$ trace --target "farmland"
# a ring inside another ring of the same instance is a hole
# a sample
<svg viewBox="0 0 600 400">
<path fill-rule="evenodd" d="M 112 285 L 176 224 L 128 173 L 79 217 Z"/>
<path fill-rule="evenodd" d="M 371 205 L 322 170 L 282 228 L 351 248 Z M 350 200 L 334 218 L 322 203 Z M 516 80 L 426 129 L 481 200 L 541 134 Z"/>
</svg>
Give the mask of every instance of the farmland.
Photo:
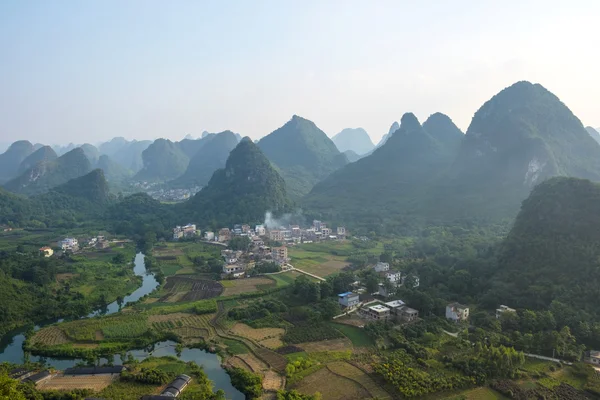
<svg viewBox="0 0 600 400">
<path fill-rule="evenodd" d="M 89 389 L 98 392 L 109 386 L 112 382 L 119 378 L 118 374 L 81 375 L 67 375 L 59 374 L 43 382 L 38 387 L 40 390 L 61 390 L 84 389 Z"/>
<path fill-rule="evenodd" d="M 310 353 L 314 352 L 331 351 L 341 351 L 352 350 L 353 347 L 351 342 L 348 338 L 344 338 L 334 339 L 321 341 L 302 343 L 297 344 L 297 346 L 306 352 Z"/>
<path fill-rule="evenodd" d="M 389 394 L 385 391 L 363 371 L 357 367 L 344 361 L 335 361 L 327 364 L 327 368 L 334 374 L 347 378 L 357 383 L 370 393 L 371 397 L 377 398 L 382 400 L 390 398 Z"/>
<path fill-rule="evenodd" d="M 266 339 L 275 338 L 280 338 L 285 332 L 285 330 L 280 328 L 264 328 L 256 329 L 242 323 L 236 323 L 231 330 L 234 334 L 248 338 L 258 342 L 260 342 Z"/>
<path fill-rule="evenodd" d="M 225 289 L 223 295 L 226 296 L 231 296 L 239 294 L 256 292 L 257 291 L 273 287 L 275 287 L 276 283 L 273 279 L 266 277 L 254 277 L 252 278 L 248 278 L 240 279 L 233 281 L 233 285 L 231 286 L 228 285 Z"/>
<path fill-rule="evenodd" d="M 296 344 L 306 342 L 316 342 L 325 340 L 341 338 L 344 335 L 339 331 L 331 326 L 326 324 L 321 324 L 319 325 L 298 325 L 287 331 L 283 337 L 283 341 L 288 344 Z"/>
<path fill-rule="evenodd" d="M 294 388 L 303 394 L 310 394 L 321 393 L 324 399 L 333 400 L 361 400 L 371 398 L 370 393 L 360 385 L 352 380 L 340 376 L 332 372 L 326 368 L 322 368 L 301 380 Z"/>
<path fill-rule="evenodd" d="M 216 281 L 203 279 L 189 275 L 168 276 L 166 285 L 163 288 L 161 292 L 162 296 L 158 301 L 163 302 L 193 301 L 215 297 L 219 296 L 223 291 L 223 286 Z"/>
<path fill-rule="evenodd" d="M 207 340 L 215 335 L 214 329 L 209 322 L 214 316 L 214 314 L 210 314 L 198 315 L 186 313 L 175 313 L 163 315 L 151 315 L 148 320 L 152 327 L 158 331 L 169 331 L 174 333 L 185 341 L 198 338 L 202 338 Z"/>
</svg>

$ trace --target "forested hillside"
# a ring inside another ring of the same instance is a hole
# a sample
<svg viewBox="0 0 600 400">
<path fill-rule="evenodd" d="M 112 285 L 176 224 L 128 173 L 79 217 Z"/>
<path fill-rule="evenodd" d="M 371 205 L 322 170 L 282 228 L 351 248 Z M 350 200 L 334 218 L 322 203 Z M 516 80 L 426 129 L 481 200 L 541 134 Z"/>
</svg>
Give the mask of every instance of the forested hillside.
<svg viewBox="0 0 600 400">
<path fill-rule="evenodd" d="M 43 193 L 70 180 L 86 174 L 91 171 L 91 164 L 84 152 L 81 148 L 75 148 L 69 152 L 53 160 L 43 161 L 39 162 L 33 167 L 29 169 L 19 176 L 6 184 L 5 188 L 13 192 L 31 195 Z"/>
<path fill-rule="evenodd" d="M 263 222 L 266 211 L 278 212 L 288 210 L 291 205 L 287 197 L 285 182 L 273 167 L 258 147 L 248 138 L 244 138 L 231 152 L 224 169 L 217 170 L 213 175 L 207 186 L 186 203 L 182 205 L 194 219 L 219 226 L 225 226 L 240 222 L 255 223 Z"/>
</svg>

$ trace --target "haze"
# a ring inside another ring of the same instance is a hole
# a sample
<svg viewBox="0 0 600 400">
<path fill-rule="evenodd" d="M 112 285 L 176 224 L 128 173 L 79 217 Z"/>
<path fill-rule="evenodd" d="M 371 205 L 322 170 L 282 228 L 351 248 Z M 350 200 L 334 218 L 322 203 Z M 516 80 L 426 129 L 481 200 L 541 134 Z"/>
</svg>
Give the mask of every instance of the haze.
<svg viewBox="0 0 600 400">
<path fill-rule="evenodd" d="M 229 129 L 256 139 L 269 133 L 297 114 L 312 120 L 331 136 L 347 127 L 364 127 L 376 142 L 404 112 L 413 111 L 422 120 L 435 111 L 445 112 L 465 131 L 474 112 L 495 93 L 518 80 L 538 81 L 565 101 L 585 125 L 600 126 L 598 111 L 600 49 L 600 2 L 595 0 L 567 2 L 555 1 L 511 1 L 497 2 L 461 1 L 432 1 L 427 5 L 406 1 L 251 1 L 212 2 L 104 1 L 87 2 L 65 1 L 0 1 L 0 143 L 23 139 L 42 143 L 97 142 L 116 136 L 141 139 L 164 137 L 178 140 L 187 134 L 198 137 L 204 129 L 213 132 Z"/>
</svg>

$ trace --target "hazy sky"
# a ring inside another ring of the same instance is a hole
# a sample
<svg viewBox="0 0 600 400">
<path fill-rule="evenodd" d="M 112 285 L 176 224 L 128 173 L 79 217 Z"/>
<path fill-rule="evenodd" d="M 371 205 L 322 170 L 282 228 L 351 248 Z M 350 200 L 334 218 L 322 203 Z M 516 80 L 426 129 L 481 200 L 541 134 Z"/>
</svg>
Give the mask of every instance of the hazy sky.
<svg viewBox="0 0 600 400">
<path fill-rule="evenodd" d="M 310 119 L 331 136 L 346 127 L 364 127 L 376 142 L 403 113 L 411 110 L 423 121 L 431 112 L 445 112 L 465 131 L 477 107 L 501 89 L 519 80 L 537 81 L 560 97 L 585 124 L 600 127 L 600 0 L 426 1 L 303 0 L 247 1 L 163 1 L 135 0 L 45 1 L 0 1 L 0 143 L 23 138 L 42 143 L 96 142 L 116 136 L 139 139 L 165 137 L 177 140 L 189 133 L 197 137 L 204 129 L 213 132 L 229 129 L 258 139 L 287 122 L 294 113 Z"/>
</svg>

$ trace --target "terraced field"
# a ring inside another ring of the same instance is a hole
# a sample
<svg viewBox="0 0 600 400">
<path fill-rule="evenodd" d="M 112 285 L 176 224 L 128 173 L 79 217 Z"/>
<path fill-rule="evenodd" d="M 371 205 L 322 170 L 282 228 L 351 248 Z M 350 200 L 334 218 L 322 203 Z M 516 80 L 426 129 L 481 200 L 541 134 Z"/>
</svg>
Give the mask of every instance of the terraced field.
<svg viewBox="0 0 600 400">
<path fill-rule="evenodd" d="M 321 393 L 323 399 L 332 400 L 362 400 L 371 398 L 370 393 L 364 388 L 353 380 L 340 376 L 332 372 L 327 368 L 323 368 L 306 377 L 293 387 L 301 393 L 313 395 L 317 392 Z"/>
<path fill-rule="evenodd" d="M 264 328 L 256 329 L 242 323 L 237 323 L 230 329 L 234 334 L 248 338 L 258 342 L 268 339 L 275 338 L 281 338 L 285 332 L 285 330 L 281 328 Z"/>
<path fill-rule="evenodd" d="M 363 371 L 355 366 L 343 361 L 338 361 L 327 364 L 327 368 L 332 372 L 352 380 L 360 385 L 371 394 L 371 397 L 375 397 L 382 400 L 391 398 L 389 394 L 384 390 Z"/>
<path fill-rule="evenodd" d="M 161 331 L 169 331 L 173 332 L 183 339 L 202 338 L 207 340 L 214 336 L 215 336 L 215 331 L 209 322 L 216 314 L 210 314 L 198 315 L 186 313 L 172 313 L 174 314 L 156 315 L 149 316 L 149 322 L 154 329 Z"/>
</svg>

